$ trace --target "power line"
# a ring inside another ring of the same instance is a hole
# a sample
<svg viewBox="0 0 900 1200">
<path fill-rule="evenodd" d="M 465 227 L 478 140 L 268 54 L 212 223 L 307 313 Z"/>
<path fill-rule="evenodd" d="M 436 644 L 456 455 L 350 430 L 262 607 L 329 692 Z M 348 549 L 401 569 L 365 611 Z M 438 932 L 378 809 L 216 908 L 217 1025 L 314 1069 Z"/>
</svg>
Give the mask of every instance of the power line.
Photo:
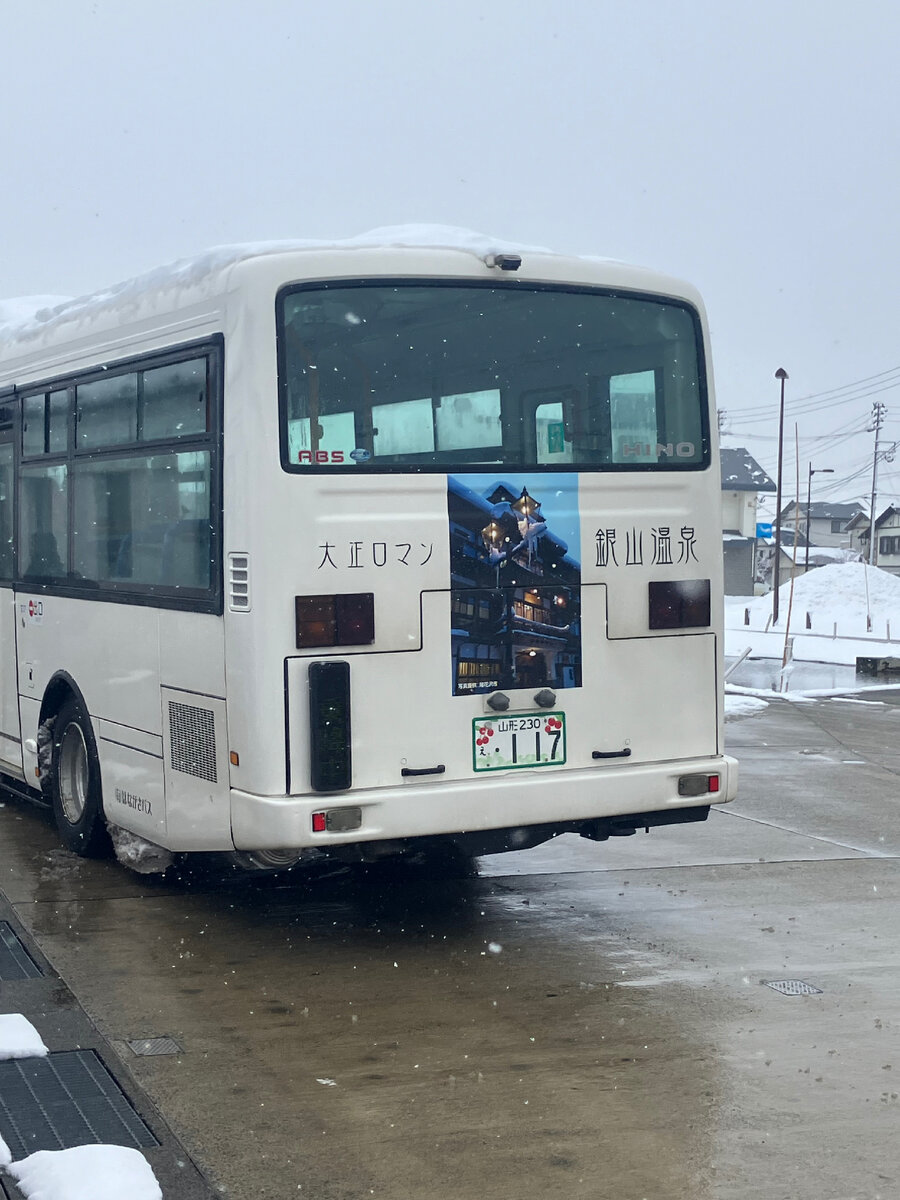
<svg viewBox="0 0 900 1200">
<path fill-rule="evenodd" d="M 789 408 L 815 400 L 832 397 L 832 403 L 839 403 L 846 399 L 863 397 L 853 397 L 837 394 L 851 392 L 864 388 L 866 384 L 882 381 L 884 386 L 865 390 L 866 395 L 900 385 L 900 365 L 837 387 L 795 398 L 786 402 Z M 734 412 L 755 412 L 761 415 L 768 410 L 770 415 L 778 410 L 778 404 L 770 404 L 760 408 L 735 409 Z M 894 377 L 888 382 L 888 376 Z M 827 407 L 828 403 L 819 407 Z"/>
<path fill-rule="evenodd" d="M 814 397 L 807 397 L 785 402 L 791 416 L 800 415 L 840 406 L 894 389 L 900 385 L 900 377 L 877 387 L 869 388 L 835 397 L 829 400 L 819 400 Z M 738 414 L 738 419 L 745 420 L 771 419 L 778 410 L 778 406 L 766 405 L 762 407 L 731 409 L 732 413 Z"/>
</svg>

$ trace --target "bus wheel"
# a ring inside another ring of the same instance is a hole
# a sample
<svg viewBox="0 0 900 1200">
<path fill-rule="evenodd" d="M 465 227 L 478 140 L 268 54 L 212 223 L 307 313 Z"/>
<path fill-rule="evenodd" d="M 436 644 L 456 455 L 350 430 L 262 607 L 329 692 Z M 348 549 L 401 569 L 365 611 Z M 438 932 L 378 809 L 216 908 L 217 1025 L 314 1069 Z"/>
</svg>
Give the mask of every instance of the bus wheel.
<svg viewBox="0 0 900 1200">
<path fill-rule="evenodd" d="M 60 836 L 66 848 L 83 857 L 98 857 L 108 853 L 110 842 L 103 815 L 101 783 L 99 761 L 89 719 L 78 701 L 73 697 L 64 703 L 55 722 L 52 748 L 51 773 L 53 811 Z"/>
</svg>

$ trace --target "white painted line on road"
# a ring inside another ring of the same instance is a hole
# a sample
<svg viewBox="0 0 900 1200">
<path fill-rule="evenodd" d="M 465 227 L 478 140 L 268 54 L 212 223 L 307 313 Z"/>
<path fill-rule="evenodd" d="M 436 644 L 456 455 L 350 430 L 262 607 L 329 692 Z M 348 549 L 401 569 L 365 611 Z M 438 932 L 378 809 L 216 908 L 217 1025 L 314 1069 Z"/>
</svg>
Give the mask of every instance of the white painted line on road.
<svg viewBox="0 0 900 1200">
<path fill-rule="evenodd" d="M 817 835 L 785 825 L 752 817 L 732 810 L 720 810 L 723 816 L 739 819 L 784 832 L 788 832 L 815 841 L 840 848 L 854 851 L 868 857 L 889 859 L 900 857 L 895 853 L 878 851 L 870 848 L 857 846 L 840 840 Z"/>
</svg>

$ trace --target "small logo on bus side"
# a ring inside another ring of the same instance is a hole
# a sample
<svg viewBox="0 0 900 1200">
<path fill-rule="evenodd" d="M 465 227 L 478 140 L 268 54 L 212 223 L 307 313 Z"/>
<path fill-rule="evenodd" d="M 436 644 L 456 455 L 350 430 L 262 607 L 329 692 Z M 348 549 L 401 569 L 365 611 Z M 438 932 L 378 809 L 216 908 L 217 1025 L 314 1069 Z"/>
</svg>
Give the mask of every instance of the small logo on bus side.
<svg viewBox="0 0 900 1200">
<path fill-rule="evenodd" d="M 39 625 L 42 624 L 43 614 L 43 601 L 33 598 L 20 604 L 20 612 L 23 626 L 27 620 L 31 624 Z"/>
<path fill-rule="evenodd" d="M 150 801 L 139 795 L 121 788 L 116 787 L 114 791 L 116 803 L 132 809 L 137 812 L 152 816 L 152 805 Z"/>
<path fill-rule="evenodd" d="M 358 448 L 350 451 L 350 458 L 357 462 L 364 462 L 369 460 L 371 456 L 370 452 L 366 449 L 362 448 Z"/>
</svg>

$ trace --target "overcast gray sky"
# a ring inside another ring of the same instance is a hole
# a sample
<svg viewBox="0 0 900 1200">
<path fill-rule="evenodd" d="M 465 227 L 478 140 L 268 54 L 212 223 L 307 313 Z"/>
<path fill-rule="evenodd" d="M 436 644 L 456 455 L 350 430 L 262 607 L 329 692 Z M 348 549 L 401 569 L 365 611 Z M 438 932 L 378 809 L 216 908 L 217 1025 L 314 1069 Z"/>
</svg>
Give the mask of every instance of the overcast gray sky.
<svg viewBox="0 0 900 1200">
<path fill-rule="evenodd" d="M 418 0 L 152 0 L 2 0 L 3 85 L 0 296 L 87 292 L 215 244 L 287 237 L 343 237 L 383 224 L 438 221 L 568 252 L 608 255 L 682 275 L 701 288 L 709 311 L 719 406 L 728 412 L 733 436 L 774 472 L 778 366 L 789 371 L 786 470 L 793 480 L 793 411 L 799 424 L 803 489 L 808 461 L 838 470 L 816 481 L 816 494 L 848 499 L 866 492 L 873 437 L 823 440 L 832 430 L 863 430 L 875 398 L 888 403 L 887 438 L 900 437 L 900 339 L 898 335 L 898 43 L 900 6 L 889 0 L 862 0 L 854 6 L 821 0 L 627 0 L 457 0 L 447 5 Z M 871 382 L 803 404 L 799 399 L 876 376 Z M 884 470 L 885 487 L 900 493 L 900 462 Z"/>
</svg>

